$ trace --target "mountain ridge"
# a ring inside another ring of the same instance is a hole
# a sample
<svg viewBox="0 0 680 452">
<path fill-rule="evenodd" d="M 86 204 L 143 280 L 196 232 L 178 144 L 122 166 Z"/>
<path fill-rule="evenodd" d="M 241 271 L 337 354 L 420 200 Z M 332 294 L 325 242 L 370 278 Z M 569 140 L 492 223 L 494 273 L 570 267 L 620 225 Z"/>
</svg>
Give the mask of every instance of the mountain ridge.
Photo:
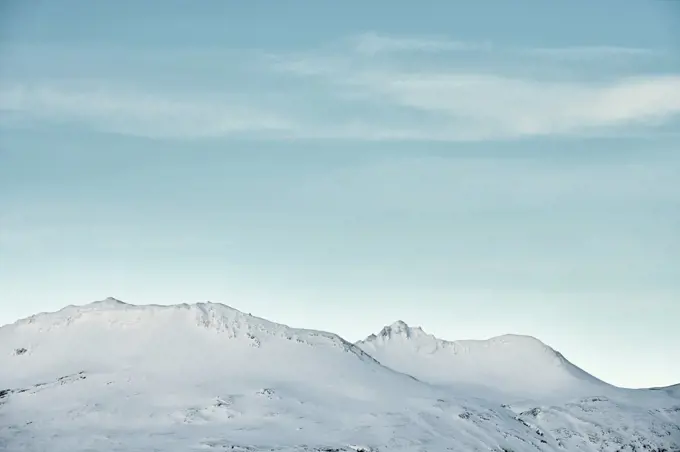
<svg viewBox="0 0 680 452">
<path fill-rule="evenodd" d="M 444 348 L 458 345 L 476 343 L 480 344 L 485 343 L 489 345 L 496 343 L 500 343 L 512 341 L 523 341 L 525 345 L 539 346 L 553 351 L 559 353 L 539 339 L 530 335 L 512 333 L 508 333 L 490 337 L 486 339 L 472 339 L 450 340 L 440 338 L 432 334 L 428 333 L 420 326 L 411 326 L 402 320 L 398 320 L 382 328 L 380 332 L 371 334 L 364 339 L 355 342 L 355 344 L 372 342 L 378 340 L 378 338 L 390 338 L 397 335 L 410 339 L 419 338 L 426 338 L 435 342 Z"/>
<path fill-rule="evenodd" d="M 507 334 L 483 340 L 467 340 L 447 341 L 427 333 L 420 327 L 412 327 L 400 320 L 384 327 L 378 334 L 372 334 L 355 344 L 384 365 L 400 372 L 409 374 L 423 381 L 439 385 L 462 385 L 492 387 L 512 386 L 512 392 L 530 395 L 570 393 L 584 395 L 595 390 L 594 386 L 601 385 L 605 388 L 611 386 L 571 363 L 559 352 L 532 336 L 513 334 Z"/>
<path fill-rule="evenodd" d="M 484 339 L 444 340 L 428 333 L 419 326 L 412 327 L 402 320 L 398 320 L 362 340 L 351 342 L 334 333 L 304 328 L 295 328 L 246 313 L 226 304 L 209 302 L 185 303 L 170 305 L 149 304 L 143 305 L 128 304 L 114 297 L 107 298 L 83 305 L 70 305 L 54 312 L 42 312 L 0 327 L 0 331 L 4 328 L 40 324 L 42 331 L 69 325 L 91 315 L 101 315 L 112 314 L 110 324 L 120 323 L 113 313 L 121 313 L 125 316 L 132 317 L 136 314 L 142 315 L 176 311 L 192 312 L 200 326 L 227 334 L 231 338 L 245 335 L 253 342 L 253 346 L 259 346 L 263 334 L 288 336 L 292 334 L 325 338 L 351 351 L 364 359 L 374 360 L 386 364 L 377 357 L 380 353 L 373 345 L 383 345 L 391 339 L 407 340 L 399 346 L 416 345 L 419 352 L 430 354 L 443 350 L 456 354 L 464 354 L 494 347 L 513 347 L 545 354 L 557 360 L 573 366 L 563 355 L 535 337 L 521 334 L 505 334 Z M 404 369 L 397 369 L 387 364 L 389 368 L 416 378 L 424 379 Z M 586 376 L 596 378 L 585 371 L 574 366 Z M 296 340 L 304 340 L 297 336 Z"/>
<path fill-rule="evenodd" d="M 193 320 L 195 326 L 225 334 L 230 339 L 245 339 L 252 348 L 259 348 L 268 339 L 277 337 L 310 345 L 323 341 L 327 341 L 332 344 L 356 355 L 363 360 L 376 361 L 370 355 L 335 333 L 303 328 L 295 328 L 246 313 L 222 303 L 205 302 L 164 305 L 155 304 L 141 305 L 129 304 L 112 297 L 82 305 L 71 305 L 54 312 L 44 312 L 21 319 L 12 324 L 0 327 L 0 334 L 5 330 L 21 331 L 25 328 L 37 328 L 41 334 L 79 323 L 96 322 L 99 326 L 113 328 L 117 327 L 132 328 L 140 325 L 144 320 L 148 320 L 148 327 L 158 327 L 154 322 L 162 323 L 166 321 L 187 322 L 190 327 Z M 31 353 L 30 349 L 26 348 L 26 352 Z"/>
<path fill-rule="evenodd" d="M 376 356 L 376 352 L 370 348 L 370 344 L 379 343 L 388 338 L 400 337 L 404 339 L 417 340 L 419 349 L 431 354 L 439 350 L 448 350 L 454 353 L 465 353 L 471 346 L 488 347 L 507 345 L 522 346 L 540 352 L 553 355 L 555 359 L 573 366 L 586 378 L 592 378 L 609 385 L 581 368 L 572 364 L 564 355 L 534 336 L 514 333 L 509 333 L 482 339 L 446 340 L 426 332 L 421 326 L 411 326 L 401 319 L 383 327 L 378 333 L 369 334 L 365 339 L 352 342 L 335 333 L 311 329 L 292 327 L 250 314 L 222 303 L 209 302 L 185 303 L 171 305 L 159 304 L 146 304 L 140 305 L 127 303 L 114 297 L 107 298 L 82 305 L 70 305 L 53 312 L 42 312 L 18 320 L 13 323 L 0 326 L 0 330 L 11 327 L 18 327 L 22 325 L 33 325 L 40 322 L 50 322 L 43 329 L 64 326 L 89 313 L 98 313 L 124 311 L 142 313 L 156 311 L 184 310 L 196 312 L 198 323 L 207 328 L 213 328 L 234 336 L 235 332 L 223 319 L 236 322 L 234 327 L 242 327 L 243 331 L 251 330 L 262 332 L 264 324 L 270 326 L 282 335 L 284 331 L 301 332 L 326 338 L 352 350 L 365 359 L 380 361 Z M 648 388 L 676 391 L 679 384 L 661 388 Z M 248 328 L 248 318 L 259 326 Z M 403 370 L 392 369 L 419 378 Z"/>
<path fill-rule="evenodd" d="M 34 324 L 42 320 L 53 322 L 51 326 L 58 326 L 71 323 L 84 315 L 91 313 L 114 312 L 118 311 L 145 312 L 169 310 L 198 310 L 201 316 L 205 319 L 204 326 L 209 327 L 222 327 L 226 326 L 209 322 L 210 319 L 217 320 L 219 316 L 242 322 L 247 318 L 252 319 L 259 324 L 266 324 L 277 328 L 323 334 L 331 337 L 335 337 L 350 345 L 364 344 L 373 340 L 395 334 L 405 334 L 409 338 L 427 338 L 438 344 L 443 348 L 455 347 L 459 345 L 470 344 L 485 344 L 489 345 L 511 341 L 523 341 L 525 345 L 539 346 L 561 355 L 536 337 L 519 334 L 505 334 L 483 339 L 446 340 L 425 332 L 420 326 L 412 327 L 402 320 L 398 320 L 386 326 L 377 334 L 372 334 L 362 340 L 351 342 L 332 332 L 296 327 L 292 327 L 250 314 L 222 303 L 209 302 L 185 303 L 171 305 L 157 304 L 148 304 L 140 305 L 127 303 L 113 297 L 107 298 L 82 305 L 70 305 L 56 311 L 38 313 L 18 320 L 9 324 L 0 326 L 0 329 L 15 326 Z"/>
<path fill-rule="evenodd" d="M 680 452 L 680 403 L 664 391 L 623 392 L 615 389 L 603 394 L 601 386 L 590 386 L 587 396 L 556 400 L 515 396 L 488 386 L 478 393 L 466 385 L 438 386 L 382 364 L 378 359 L 331 332 L 290 328 L 216 303 L 134 306 L 111 298 L 82 306 L 69 306 L 55 313 L 38 314 L 0 328 L 0 448 L 4 451 L 162 451 L 319 452 L 370 451 L 374 452 L 438 450 L 541 452 L 638 450 Z M 401 321 L 386 334 L 403 345 L 430 335 Z M 519 342 L 511 336 L 490 343 L 492 351 Z M 546 369 L 529 369 L 538 374 Z"/>
</svg>

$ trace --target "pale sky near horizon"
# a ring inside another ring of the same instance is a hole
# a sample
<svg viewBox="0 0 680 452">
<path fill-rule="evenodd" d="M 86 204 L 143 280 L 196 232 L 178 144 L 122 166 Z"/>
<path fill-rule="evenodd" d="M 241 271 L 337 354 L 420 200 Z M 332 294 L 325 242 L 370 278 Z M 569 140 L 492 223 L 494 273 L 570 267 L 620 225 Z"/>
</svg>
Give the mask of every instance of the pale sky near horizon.
<svg viewBox="0 0 680 452">
<path fill-rule="evenodd" d="M 634 388 L 680 383 L 680 2 L 603 0 L 550 3 L 540 0 L 461 2 L 210 1 L 94 2 L 64 0 L 59 2 L 7 1 L 0 6 L 0 325 L 40 312 L 112 297 L 134 304 L 215 301 L 291 326 L 330 330 L 354 342 L 399 318 L 445 339 L 475 339 L 510 333 L 534 335 L 563 353 L 570 361 L 608 382 Z"/>
</svg>

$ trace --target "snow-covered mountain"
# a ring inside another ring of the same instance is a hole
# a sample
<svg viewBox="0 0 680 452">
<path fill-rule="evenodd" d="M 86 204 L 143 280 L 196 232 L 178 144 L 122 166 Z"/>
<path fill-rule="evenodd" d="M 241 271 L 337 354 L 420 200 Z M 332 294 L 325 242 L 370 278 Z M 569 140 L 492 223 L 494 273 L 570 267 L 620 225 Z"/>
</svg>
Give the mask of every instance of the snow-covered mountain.
<svg viewBox="0 0 680 452">
<path fill-rule="evenodd" d="M 538 341 L 514 336 L 496 339 L 486 344 L 469 342 L 445 343 L 400 322 L 355 346 L 332 333 L 290 328 L 214 303 L 171 306 L 132 306 L 110 298 L 82 307 L 71 306 L 55 313 L 40 314 L 0 328 L 0 451 L 124 451 L 312 450 L 525 451 L 608 451 L 625 450 L 680 451 L 680 402 L 667 391 L 626 391 L 608 386 L 579 370 Z M 541 389 L 581 384 L 582 393 L 556 403 L 535 393 L 528 397 L 518 375 L 522 366 L 508 370 L 503 367 L 520 358 L 528 379 L 538 384 L 547 379 Z M 418 360 L 418 353 L 452 360 L 447 365 L 423 370 L 398 359 L 398 352 Z M 437 372 L 451 369 L 453 378 L 446 379 Z M 396 360 L 384 366 L 387 355 Z M 521 401 L 512 391 L 523 391 Z M 475 380 L 475 360 L 480 366 Z"/>
<path fill-rule="evenodd" d="M 521 397 L 572 397 L 585 396 L 591 393 L 608 393 L 611 388 L 605 383 L 572 364 L 558 352 L 533 337 L 516 335 L 506 335 L 486 340 L 445 341 L 429 334 L 419 327 L 411 327 L 402 321 L 398 321 L 356 344 L 360 348 L 384 365 L 400 372 L 412 375 L 423 381 L 439 385 L 447 385 L 454 389 L 477 390 L 487 393 L 490 387 L 508 396 Z"/>
<path fill-rule="evenodd" d="M 680 384 L 676 384 L 671 386 L 656 388 L 651 388 L 651 390 L 656 391 L 661 391 L 673 397 L 680 399 Z"/>
</svg>

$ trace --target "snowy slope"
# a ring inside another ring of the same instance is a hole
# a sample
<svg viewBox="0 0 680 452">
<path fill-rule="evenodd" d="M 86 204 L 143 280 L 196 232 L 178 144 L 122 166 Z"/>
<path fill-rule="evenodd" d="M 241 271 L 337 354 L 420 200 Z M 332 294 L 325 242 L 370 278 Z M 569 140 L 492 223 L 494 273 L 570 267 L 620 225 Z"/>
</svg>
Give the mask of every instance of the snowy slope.
<svg viewBox="0 0 680 452">
<path fill-rule="evenodd" d="M 651 388 L 652 391 L 660 391 L 665 393 L 673 397 L 680 399 L 680 384 L 675 384 L 677 385 L 673 385 L 665 387 L 655 388 Z"/>
<path fill-rule="evenodd" d="M 498 400 L 435 386 L 385 367 L 360 349 L 332 333 L 295 329 L 245 314 L 223 305 L 209 303 L 177 306 L 133 306 L 111 299 L 81 307 L 72 306 L 56 313 L 37 315 L 0 329 L 0 451 L 86 451 L 351 450 L 424 450 L 497 451 L 620 450 L 633 444 L 637 450 L 680 451 L 680 410 L 678 400 L 661 391 L 580 398 L 558 405 L 534 401 L 502 406 Z"/>
<path fill-rule="evenodd" d="M 474 391 L 475 387 L 486 393 L 492 388 L 504 397 L 510 395 L 522 397 L 535 397 L 560 396 L 569 398 L 610 392 L 611 387 L 571 363 L 560 354 L 537 339 L 528 336 L 506 335 L 485 340 L 446 341 L 426 333 L 419 327 L 410 327 L 401 320 L 383 328 L 379 333 L 370 336 L 356 345 L 384 365 L 400 372 L 406 373 L 426 382 Z"/>
</svg>

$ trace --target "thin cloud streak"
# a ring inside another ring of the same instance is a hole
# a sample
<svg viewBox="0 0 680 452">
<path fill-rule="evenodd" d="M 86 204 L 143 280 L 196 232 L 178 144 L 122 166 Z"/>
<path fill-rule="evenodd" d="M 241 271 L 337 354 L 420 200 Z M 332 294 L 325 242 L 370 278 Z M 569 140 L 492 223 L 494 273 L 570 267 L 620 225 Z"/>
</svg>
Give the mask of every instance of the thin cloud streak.
<svg viewBox="0 0 680 452">
<path fill-rule="evenodd" d="M 256 131 L 281 131 L 291 128 L 290 124 L 278 115 L 255 108 L 232 105 L 225 103 L 177 99 L 104 85 L 97 87 L 63 87 L 47 83 L 35 85 L 17 84 L 0 88 L 0 111 L 40 120 L 50 120 L 58 122 L 82 122 L 100 130 L 142 136 L 162 138 L 188 138 L 217 137 Z"/>
<path fill-rule="evenodd" d="M 434 140 L 455 141 L 508 139 L 549 135 L 582 135 L 622 133 L 627 126 L 655 126 L 674 119 L 680 112 L 680 75 L 623 76 L 606 82 L 583 80 L 556 81 L 506 76 L 501 73 L 490 73 L 424 69 L 417 72 L 404 70 L 399 67 L 372 67 L 368 65 L 353 65 L 347 61 L 322 57 L 317 61 L 314 56 L 275 60 L 275 68 L 298 77 L 315 77 L 327 82 L 329 90 L 337 96 L 425 113 L 431 122 L 422 121 L 416 129 L 409 132 L 410 127 L 401 127 L 399 133 L 419 136 L 422 131 Z"/>
<path fill-rule="evenodd" d="M 550 79 L 528 75 L 510 75 L 503 62 L 488 54 L 491 67 L 485 70 L 466 68 L 464 63 L 456 59 L 421 61 L 414 67 L 410 52 L 468 51 L 491 48 L 485 44 L 470 44 L 436 38 L 386 37 L 373 32 L 345 40 L 340 50 L 320 50 L 295 55 L 239 56 L 262 70 L 258 76 L 277 80 L 276 104 L 272 104 L 268 94 L 236 82 L 226 90 L 202 87 L 190 88 L 181 95 L 140 87 L 128 89 L 109 77 L 93 83 L 72 81 L 68 84 L 45 81 L 0 84 L 0 120 L 5 128 L 37 121 L 84 124 L 96 130 L 156 138 L 177 138 L 196 139 L 240 136 L 282 140 L 327 139 L 370 141 L 469 141 L 506 140 L 545 136 L 610 136 L 646 132 L 676 119 L 680 113 L 680 74 L 656 75 L 623 74 L 595 82 L 592 73 L 573 74 L 573 65 L 568 65 L 570 78 Z M 636 50 L 605 47 L 556 49 L 568 55 L 583 52 L 636 54 Z M 555 49 L 523 49 L 538 55 Z M 386 52 L 389 58 L 371 58 L 374 53 Z M 229 94 L 238 92 L 239 100 Z"/>
<path fill-rule="evenodd" d="M 609 45 L 527 48 L 499 45 L 495 45 L 489 42 L 479 42 L 454 40 L 439 36 L 422 37 L 406 36 L 393 36 L 372 32 L 357 35 L 349 39 L 350 47 L 358 53 L 372 56 L 381 53 L 415 52 L 430 53 L 457 52 L 472 52 L 493 51 L 518 54 L 526 54 L 527 56 L 572 59 L 581 59 L 609 57 L 628 57 L 661 56 L 667 53 L 658 49 Z"/>
<path fill-rule="evenodd" d="M 609 133 L 626 126 L 645 126 L 665 122 L 680 114 L 680 76 L 632 78 L 605 84 L 539 82 L 478 74 L 417 74 L 367 73 L 328 75 L 329 91 L 341 89 L 333 95 L 353 97 L 358 111 L 333 123 L 284 111 L 275 111 L 213 103 L 191 102 L 153 96 L 125 94 L 114 91 L 64 90 L 47 87 L 16 87 L 0 91 L 0 105 L 5 117 L 8 113 L 35 120 L 48 120 L 64 123 L 76 121 L 87 124 L 98 130 L 158 138 L 202 138 L 254 134 L 273 139 L 342 139 L 376 141 L 430 140 L 435 141 L 467 141 L 511 139 L 534 136 Z M 410 124 L 396 123 L 389 118 L 369 116 L 360 112 L 363 102 L 381 103 L 385 107 L 420 113 L 425 117 Z"/>
<path fill-rule="evenodd" d="M 371 55 L 386 52 L 424 52 L 433 53 L 455 51 L 463 51 L 488 50 L 492 47 L 490 43 L 476 43 L 460 41 L 456 41 L 434 37 L 427 38 L 419 37 L 392 37 L 372 32 L 358 35 L 349 40 L 353 45 L 354 50 L 362 54 Z"/>
<path fill-rule="evenodd" d="M 526 49 L 525 53 L 536 56 L 570 59 L 582 59 L 611 57 L 656 57 L 663 56 L 667 53 L 663 50 L 653 49 L 616 46 L 577 46 L 573 47 L 562 47 Z"/>
<path fill-rule="evenodd" d="M 656 76 L 625 78 L 605 84 L 581 82 L 546 82 L 480 74 L 450 73 L 431 73 L 409 74 L 393 73 L 361 74 L 347 79 L 348 83 L 370 95 L 398 105 L 444 116 L 450 120 L 450 127 L 463 126 L 483 137 L 492 138 L 531 136 L 554 134 L 578 134 L 592 129 L 616 127 L 667 120 L 680 113 L 680 76 Z"/>
</svg>

